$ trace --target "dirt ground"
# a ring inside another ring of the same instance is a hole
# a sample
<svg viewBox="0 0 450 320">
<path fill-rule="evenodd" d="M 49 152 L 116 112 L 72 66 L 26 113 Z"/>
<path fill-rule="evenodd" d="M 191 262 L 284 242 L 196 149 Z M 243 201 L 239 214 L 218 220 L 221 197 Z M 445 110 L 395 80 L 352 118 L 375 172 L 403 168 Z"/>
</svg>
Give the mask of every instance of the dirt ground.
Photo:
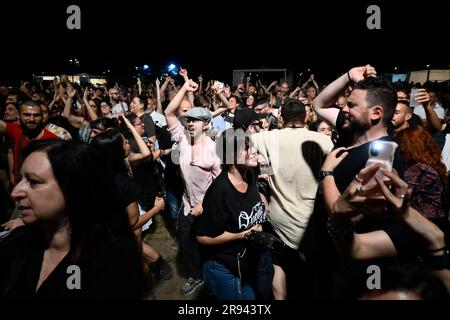
<svg viewBox="0 0 450 320">
<path fill-rule="evenodd" d="M 198 288 L 191 295 L 185 295 L 181 294 L 180 290 L 185 281 L 185 278 L 181 277 L 182 271 L 177 260 L 178 249 L 173 246 L 173 240 L 166 226 L 166 223 L 161 215 L 157 215 L 149 231 L 145 236 L 144 240 L 156 249 L 165 260 L 172 266 L 174 274 L 173 278 L 169 280 L 162 280 L 155 284 L 153 292 L 157 300 L 208 300 L 208 296 L 204 285 Z"/>
</svg>

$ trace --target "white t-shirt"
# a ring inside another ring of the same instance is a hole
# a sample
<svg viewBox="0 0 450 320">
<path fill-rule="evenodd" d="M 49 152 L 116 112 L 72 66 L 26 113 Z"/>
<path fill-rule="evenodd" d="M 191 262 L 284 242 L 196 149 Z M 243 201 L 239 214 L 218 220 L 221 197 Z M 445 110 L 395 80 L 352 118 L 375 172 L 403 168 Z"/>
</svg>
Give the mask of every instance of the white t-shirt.
<svg viewBox="0 0 450 320">
<path fill-rule="evenodd" d="M 166 118 L 161 113 L 154 111 L 149 115 L 151 116 L 154 123 L 156 125 L 161 128 L 167 125 L 166 120 Z"/>
<path fill-rule="evenodd" d="M 443 107 L 438 103 L 436 103 L 434 107 L 434 111 L 435 111 L 439 119 L 443 120 L 444 118 L 445 120 L 445 111 Z M 424 108 L 422 105 L 420 105 L 415 107 L 414 108 L 414 114 L 418 115 L 421 119 L 426 119 L 426 116 Z"/>
<path fill-rule="evenodd" d="M 124 102 L 118 102 L 112 109 L 112 111 L 113 117 L 117 118 L 119 115 L 128 111 L 128 105 Z"/>
<path fill-rule="evenodd" d="M 279 238 L 292 249 L 298 249 L 313 210 L 319 183 L 317 178 L 308 164 L 319 159 L 313 154 L 302 154 L 308 150 L 307 146 L 318 146 L 326 156 L 333 150 L 333 144 L 329 136 L 302 128 L 286 128 L 281 130 L 265 131 L 251 135 L 251 139 L 262 156 L 270 163 L 269 172 L 269 182 L 272 192 L 269 204 L 269 216 L 271 224 Z"/>
</svg>

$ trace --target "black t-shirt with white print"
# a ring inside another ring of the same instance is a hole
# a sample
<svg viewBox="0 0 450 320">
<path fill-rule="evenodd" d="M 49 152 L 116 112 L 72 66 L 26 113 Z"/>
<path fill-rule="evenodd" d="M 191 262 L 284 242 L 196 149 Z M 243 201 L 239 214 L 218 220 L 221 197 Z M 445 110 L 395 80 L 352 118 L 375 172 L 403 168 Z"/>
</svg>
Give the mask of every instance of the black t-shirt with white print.
<svg viewBox="0 0 450 320">
<path fill-rule="evenodd" d="M 266 221 L 266 209 L 260 197 L 255 184 L 249 183 L 246 193 L 239 192 L 233 185 L 228 177 L 228 172 L 224 169 L 219 176 L 212 183 L 205 195 L 203 202 L 203 214 L 198 217 L 195 226 L 195 232 L 197 236 L 207 236 L 213 238 L 219 236 L 225 232 L 238 233 L 247 230 L 256 225 Z M 250 247 L 246 240 L 237 240 L 218 245 L 202 245 L 201 249 L 202 261 L 212 260 L 216 261 L 226 266 L 234 275 L 239 276 L 238 263 L 238 255 L 240 256 L 239 261 L 241 276 L 246 279 L 247 273 L 254 261 L 254 249 Z"/>
</svg>

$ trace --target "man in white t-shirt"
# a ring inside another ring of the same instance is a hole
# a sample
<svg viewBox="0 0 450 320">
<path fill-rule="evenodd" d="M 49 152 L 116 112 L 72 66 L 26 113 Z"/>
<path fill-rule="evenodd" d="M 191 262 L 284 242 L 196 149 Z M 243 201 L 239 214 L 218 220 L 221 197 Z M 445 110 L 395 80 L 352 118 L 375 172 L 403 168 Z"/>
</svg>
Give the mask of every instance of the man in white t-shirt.
<svg viewBox="0 0 450 320">
<path fill-rule="evenodd" d="M 109 95 L 111 104 L 113 108 L 112 109 L 112 113 L 114 118 L 118 118 L 121 114 L 127 114 L 129 109 L 127 103 L 121 101 L 120 96 L 119 90 L 116 88 L 111 88 L 109 91 Z"/>
<path fill-rule="evenodd" d="M 284 242 L 287 247 L 283 252 L 283 256 L 274 261 L 275 279 L 273 284 L 277 299 L 286 299 L 286 284 L 291 277 L 295 278 L 294 274 L 286 271 L 291 269 L 287 262 L 301 266 L 298 250 L 313 211 L 319 184 L 318 175 L 323 160 L 333 148 L 333 143 L 329 137 L 320 133 L 309 131 L 305 126 L 306 108 L 299 100 L 288 99 L 282 108 L 280 118 L 283 122 L 283 130 L 264 131 L 251 135 L 251 139 L 260 153 L 270 164 L 269 184 L 272 192 L 269 203 L 269 221 L 277 236 Z"/>
</svg>

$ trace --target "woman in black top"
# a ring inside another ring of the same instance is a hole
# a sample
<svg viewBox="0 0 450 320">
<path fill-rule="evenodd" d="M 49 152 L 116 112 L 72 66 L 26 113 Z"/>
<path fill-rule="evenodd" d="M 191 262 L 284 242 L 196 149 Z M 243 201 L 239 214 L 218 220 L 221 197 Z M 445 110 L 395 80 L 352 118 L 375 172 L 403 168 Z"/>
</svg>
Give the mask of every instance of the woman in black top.
<svg viewBox="0 0 450 320">
<path fill-rule="evenodd" d="M 97 135 L 93 140 L 92 145 L 97 153 L 101 158 L 106 169 L 115 179 L 115 185 L 118 190 L 121 207 L 125 208 L 128 215 L 129 222 L 136 236 L 136 240 L 142 247 L 143 258 L 147 264 L 155 264 L 158 266 L 157 271 L 162 278 L 167 279 L 173 275 L 170 267 L 159 254 L 147 243 L 142 240 L 142 226 L 146 224 L 153 216 L 164 209 L 164 199 L 159 197 L 155 197 L 153 206 L 147 209 L 141 216 L 139 206 L 139 200 L 142 190 L 131 175 L 128 163 L 142 160 L 148 158 L 151 153 L 143 139 L 128 119 L 122 116 L 122 119 L 132 134 L 139 148 L 139 152 L 135 153 L 131 152 L 129 142 L 118 130 L 114 129 L 108 130 Z"/>
<path fill-rule="evenodd" d="M 0 243 L 0 299 L 137 299 L 141 297 L 144 281 L 139 252 L 124 211 L 119 206 L 111 177 L 106 174 L 87 145 L 74 141 L 49 141 L 34 142 L 25 150 L 24 161 L 21 172 L 22 178 L 12 192 L 12 197 L 16 201 L 25 225 L 17 228 Z"/>
<path fill-rule="evenodd" d="M 250 147 L 248 137 L 243 136 L 237 137 L 233 129 L 229 129 L 217 141 L 219 157 L 233 163 L 224 163 L 224 170 L 213 182 L 207 191 L 203 201 L 203 214 L 198 218 L 195 228 L 198 241 L 202 244 L 203 276 L 210 293 L 222 300 L 243 299 L 255 299 L 256 269 L 259 259 L 259 251 L 249 246 L 244 237 L 252 231 L 262 231 L 262 223 L 266 221 L 266 207 L 261 196 L 258 192 L 254 181 L 247 181 L 247 168 L 257 166 L 257 156 L 255 147 Z"/>
</svg>

